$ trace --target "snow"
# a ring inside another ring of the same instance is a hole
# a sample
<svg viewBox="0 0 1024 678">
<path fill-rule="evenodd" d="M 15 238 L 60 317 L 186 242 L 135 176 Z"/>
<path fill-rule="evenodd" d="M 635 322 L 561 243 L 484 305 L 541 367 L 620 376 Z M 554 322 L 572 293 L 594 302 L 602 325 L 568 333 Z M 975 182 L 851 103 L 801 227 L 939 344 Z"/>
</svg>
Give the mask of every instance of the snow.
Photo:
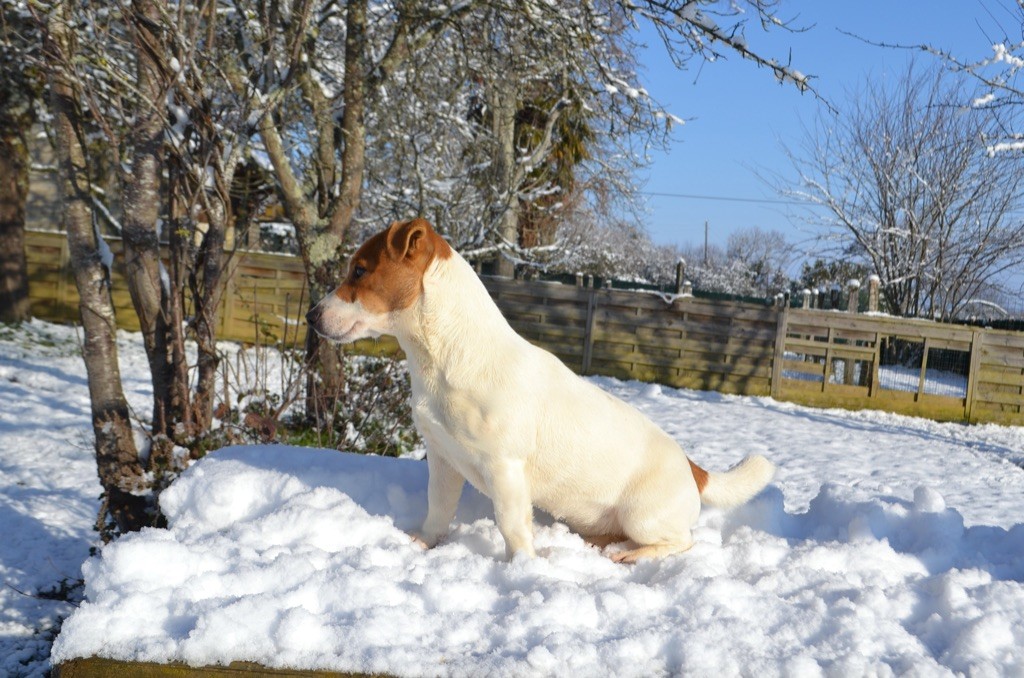
<svg viewBox="0 0 1024 678">
<path fill-rule="evenodd" d="M 47 637 L 32 634 L 72 611 L 53 647 L 53 661 L 94 654 L 110 658 L 211 664 L 248 659 L 268 666 L 416 675 L 955 675 L 1021 675 L 1024 664 L 1024 430 L 1010 427 L 953 425 L 882 413 L 815 410 L 764 398 L 736 397 L 595 377 L 594 382 L 649 414 L 703 466 L 719 470 L 754 452 L 767 455 L 781 469 L 773 485 L 748 505 L 729 513 L 703 511 L 691 552 L 633 566 L 618 565 L 550 518 L 537 514 L 537 558 L 506 561 L 488 500 L 467 488 L 451 536 L 433 551 L 420 550 L 404 533 L 417 527 L 425 509 L 426 470 L 423 461 L 359 456 L 332 451 L 268 445 L 221 449 L 196 463 L 162 496 L 170 527 L 128 535 L 88 557 L 99 492 L 89 439 L 87 387 L 72 330 L 34 322 L 16 333 L 0 326 L 0 384 L 6 405 L 0 413 L 0 510 L 5 538 L 0 567 L 9 586 L 32 593 L 84 572 L 85 600 L 77 607 L 0 590 L 0 675 L 45 675 Z M 148 383 L 140 337 L 121 336 L 122 370 L 134 408 L 144 409 Z"/>
</svg>

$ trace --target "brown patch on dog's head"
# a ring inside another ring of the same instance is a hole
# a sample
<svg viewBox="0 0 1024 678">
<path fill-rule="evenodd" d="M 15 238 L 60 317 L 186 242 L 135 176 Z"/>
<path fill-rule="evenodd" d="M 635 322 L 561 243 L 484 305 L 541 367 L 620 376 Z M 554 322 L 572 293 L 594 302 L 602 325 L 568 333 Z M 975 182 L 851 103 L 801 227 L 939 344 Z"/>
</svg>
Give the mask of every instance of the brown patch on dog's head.
<svg viewBox="0 0 1024 678">
<path fill-rule="evenodd" d="M 353 303 L 358 300 L 370 313 L 387 313 L 409 308 L 423 290 L 423 276 L 435 258 L 447 259 L 453 254 L 450 247 L 423 217 L 408 221 L 392 223 L 389 228 L 369 238 L 352 257 L 346 279 L 334 292 L 341 301 Z"/>
</svg>

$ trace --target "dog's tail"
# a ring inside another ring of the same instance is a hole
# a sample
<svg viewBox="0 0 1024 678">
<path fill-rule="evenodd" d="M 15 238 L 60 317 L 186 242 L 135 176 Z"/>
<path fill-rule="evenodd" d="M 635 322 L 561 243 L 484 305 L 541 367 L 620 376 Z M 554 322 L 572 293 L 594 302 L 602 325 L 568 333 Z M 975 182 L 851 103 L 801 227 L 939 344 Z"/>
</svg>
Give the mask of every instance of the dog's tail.
<svg viewBox="0 0 1024 678">
<path fill-rule="evenodd" d="M 730 470 L 722 473 L 709 472 L 690 461 L 691 468 L 699 490 L 702 503 L 711 506 L 729 508 L 744 504 L 760 492 L 774 478 L 775 466 L 767 459 L 760 455 L 751 455 Z"/>
</svg>

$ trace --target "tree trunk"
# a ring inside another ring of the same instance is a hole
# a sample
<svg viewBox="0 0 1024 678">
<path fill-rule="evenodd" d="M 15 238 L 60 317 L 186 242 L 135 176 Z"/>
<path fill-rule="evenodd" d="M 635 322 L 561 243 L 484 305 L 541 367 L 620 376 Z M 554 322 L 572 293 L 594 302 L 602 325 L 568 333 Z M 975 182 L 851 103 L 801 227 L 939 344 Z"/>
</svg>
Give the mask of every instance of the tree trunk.
<svg viewBox="0 0 1024 678">
<path fill-rule="evenodd" d="M 30 158 L 27 142 L 27 133 L 33 121 L 31 95 L 28 85 L 23 77 L 8 78 L 9 73 L 0 73 L 4 80 L 0 85 L 0 169 L 0 322 L 19 322 L 29 319 L 30 309 L 27 267 L 24 248 L 25 208 L 28 194 Z"/>
<path fill-rule="evenodd" d="M 223 207 L 218 204 L 217 213 L 210 215 L 208 228 L 203 238 L 194 275 L 199 277 L 193 284 L 196 315 L 194 330 L 197 344 L 197 381 L 191 419 L 197 432 L 210 431 L 212 422 L 217 373 L 220 363 L 220 357 L 216 347 L 217 313 L 222 294 L 221 284 L 225 255 L 224 249 L 227 217 Z"/>
<path fill-rule="evenodd" d="M 146 498 L 140 494 L 145 488 L 143 473 L 132 433 L 128 406 L 122 388 L 117 357 L 115 314 L 110 296 L 109 273 L 105 266 L 91 209 L 86 158 L 82 142 L 84 138 L 78 95 L 65 68 L 71 61 L 71 37 L 66 18 L 68 5 L 60 5 L 50 14 L 45 42 L 46 56 L 50 70 L 51 110 L 56 138 L 64 225 L 67 231 L 72 268 L 80 299 L 80 313 L 84 333 L 83 356 L 87 370 L 98 472 L 107 500 L 107 509 L 122 532 L 139 529 L 148 523 Z"/>
<path fill-rule="evenodd" d="M 129 145 L 133 149 L 131 171 L 123 175 L 123 237 L 125 274 L 134 308 L 137 313 L 151 374 L 153 393 L 152 427 L 154 436 L 171 436 L 176 417 L 172 407 L 171 384 L 173 375 L 168 343 L 168 319 L 165 312 L 167 291 L 162 283 L 158 227 L 162 167 L 161 158 L 164 130 L 165 111 L 164 94 L 159 67 L 154 56 L 161 43 L 151 27 L 159 25 L 160 15 L 153 0 L 134 0 L 130 14 L 137 61 L 138 96 L 135 121 L 130 133 Z"/>
<path fill-rule="evenodd" d="M 492 116 L 492 131 L 496 145 L 495 149 L 493 182 L 496 194 L 495 207 L 496 232 L 506 242 L 513 245 L 518 244 L 519 212 L 519 203 L 514 179 L 516 167 L 516 116 L 518 104 L 514 83 L 496 82 L 487 90 Z M 515 265 L 509 258 L 499 255 L 497 262 L 497 274 L 509 278 L 514 277 Z"/>
</svg>

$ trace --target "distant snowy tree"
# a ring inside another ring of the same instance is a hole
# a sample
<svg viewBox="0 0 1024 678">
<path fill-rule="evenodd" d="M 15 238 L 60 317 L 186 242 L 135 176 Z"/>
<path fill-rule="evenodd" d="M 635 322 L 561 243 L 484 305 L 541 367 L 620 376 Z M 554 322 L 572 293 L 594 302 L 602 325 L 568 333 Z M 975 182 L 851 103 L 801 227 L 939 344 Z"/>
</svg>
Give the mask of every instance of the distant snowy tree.
<svg viewBox="0 0 1024 678">
<path fill-rule="evenodd" d="M 764 231 L 756 226 L 737 230 L 730 234 L 725 247 L 711 245 L 707 247 L 691 245 L 682 248 L 681 255 L 685 263 L 686 276 L 697 290 L 747 296 L 767 297 L 789 289 L 788 269 L 794 258 L 794 248 L 779 231 Z"/>
<path fill-rule="evenodd" d="M 819 258 L 811 262 L 803 262 L 798 280 L 794 280 L 794 291 L 805 289 L 831 289 L 836 287 L 845 288 L 850 280 L 856 280 L 863 285 L 871 274 L 869 269 L 865 264 L 852 261 L 848 258 L 836 259 L 825 259 Z"/>
<path fill-rule="evenodd" d="M 1024 262 L 1024 224 L 1019 217 L 1024 201 L 1024 156 L 1017 154 L 991 154 L 984 141 L 998 133 L 999 123 L 984 110 L 962 106 L 967 97 L 965 86 L 935 68 L 924 71 L 912 66 L 893 84 L 869 81 L 851 97 L 840 118 L 820 118 L 799 150 L 789 152 L 799 178 L 794 186 L 781 186 L 783 194 L 807 202 L 809 220 L 824 229 L 823 240 L 838 251 L 853 252 L 881 278 L 883 294 L 892 312 L 913 316 L 955 316 L 966 302 Z"/>
<path fill-rule="evenodd" d="M 788 269 L 795 256 L 794 246 L 786 240 L 785 235 L 775 230 L 764 230 L 758 227 L 750 227 L 733 231 L 727 238 L 726 251 L 726 259 L 742 262 L 748 270 L 751 286 L 757 294 L 766 296 L 787 289 L 789 280 Z"/>
<path fill-rule="evenodd" d="M 552 262 L 546 265 L 545 269 L 550 272 L 591 275 L 607 279 L 629 282 L 665 285 L 674 282 L 675 266 L 679 256 L 675 246 L 655 244 L 643 229 L 627 221 L 605 223 L 600 220 L 586 221 L 582 212 L 578 219 L 563 224 L 557 237 L 564 245 L 564 251 L 557 254 Z"/>
</svg>

